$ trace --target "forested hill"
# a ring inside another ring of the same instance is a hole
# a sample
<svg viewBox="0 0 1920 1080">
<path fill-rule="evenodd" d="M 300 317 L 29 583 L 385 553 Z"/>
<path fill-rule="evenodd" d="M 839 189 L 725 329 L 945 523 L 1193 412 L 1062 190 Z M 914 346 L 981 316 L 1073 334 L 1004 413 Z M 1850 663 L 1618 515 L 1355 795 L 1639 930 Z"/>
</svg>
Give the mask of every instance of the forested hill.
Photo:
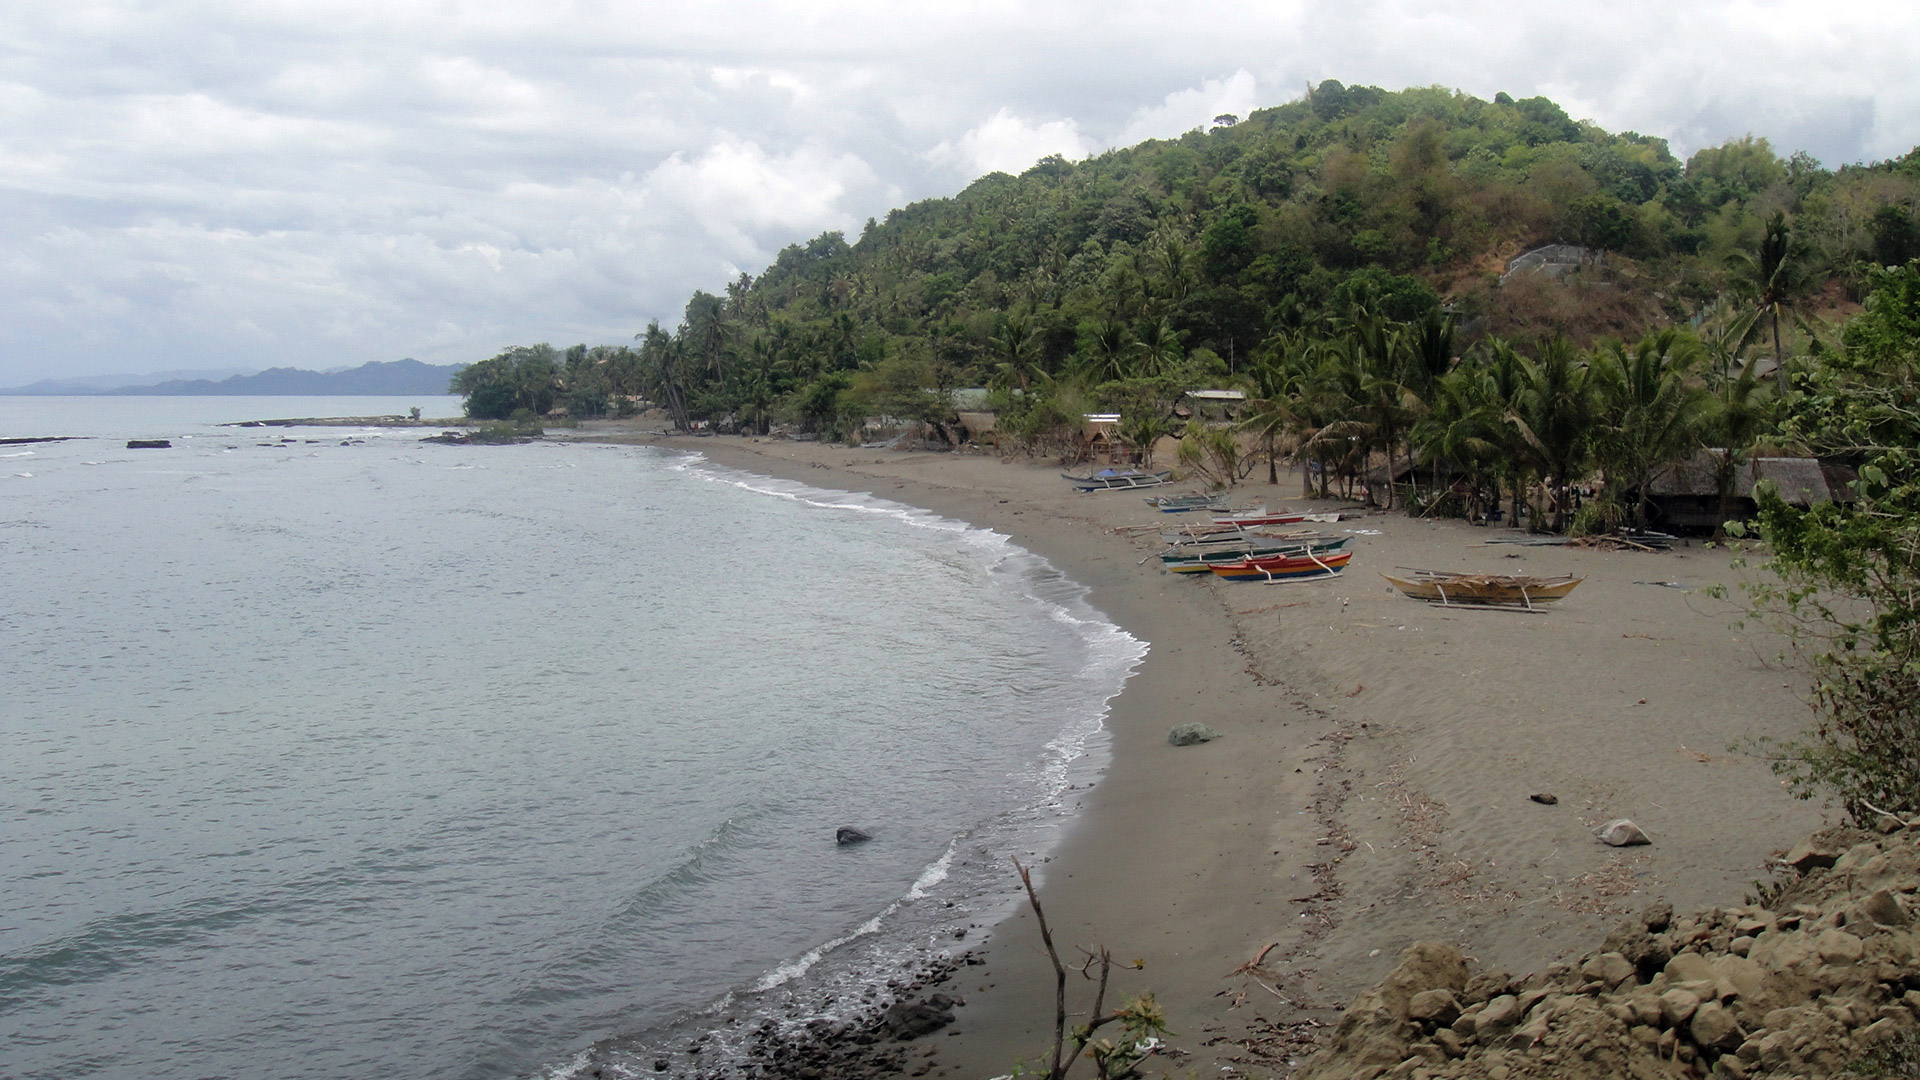
<svg viewBox="0 0 1920 1080">
<path fill-rule="evenodd" d="M 1920 156 L 1830 171 L 1803 153 L 1782 158 L 1764 138 L 1744 137 L 1678 161 L 1663 140 L 1579 123 L 1547 98 L 1481 100 L 1439 88 L 1390 92 L 1327 81 L 1299 101 L 1075 163 L 1048 157 L 1019 176 L 988 174 L 954 197 L 912 203 L 868 224 L 854 244 L 836 232 L 787 248 L 759 278 L 742 277 L 719 296 L 695 293 L 678 328 L 651 327 L 635 350 L 516 350 L 469 373 L 474 385 L 527 359 L 557 373 L 549 392 L 590 411 L 610 391 L 646 392 L 683 419 L 734 417 L 754 428 L 778 421 L 834 432 L 854 413 L 909 410 L 921 387 L 1076 388 L 1088 403 L 1119 407 L 1127 396 L 1107 385 L 1145 378 L 1224 383 L 1243 375 L 1276 334 L 1361 312 L 1409 324 L 1437 307 L 1454 315 L 1460 349 L 1492 336 L 1526 348 L 1563 336 L 1579 347 L 1603 336 L 1631 338 L 1670 323 L 1693 324 L 1769 290 L 1789 290 L 1800 314 L 1847 307 L 1864 268 L 1920 256 Z M 1555 241 L 1584 249 L 1570 264 L 1501 278 L 1516 255 Z M 1792 280 L 1758 281 L 1754 262 L 1776 214 L 1775 241 L 1790 245 Z"/>
</svg>

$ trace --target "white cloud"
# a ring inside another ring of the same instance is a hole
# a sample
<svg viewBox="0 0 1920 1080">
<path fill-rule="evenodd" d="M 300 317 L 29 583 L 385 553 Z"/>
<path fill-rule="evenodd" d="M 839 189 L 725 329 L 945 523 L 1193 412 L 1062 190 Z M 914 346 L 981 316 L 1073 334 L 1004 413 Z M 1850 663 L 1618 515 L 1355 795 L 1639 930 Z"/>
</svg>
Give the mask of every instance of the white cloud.
<svg viewBox="0 0 1920 1080">
<path fill-rule="evenodd" d="M 1257 80 L 1243 67 L 1227 79 L 1208 80 L 1200 86 L 1167 94 L 1161 105 L 1136 111 L 1114 143 L 1125 146 L 1149 139 L 1173 138 L 1197 127 L 1206 127 L 1217 116 L 1228 113 L 1244 119 L 1257 105 Z"/>
<path fill-rule="evenodd" d="M 773 230 L 799 238 L 830 229 L 848 229 L 855 220 L 840 202 L 853 186 L 872 186 L 876 179 L 865 161 L 851 154 L 834 155 L 811 146 L 783 155 L 771 155 L 756 144 L 726 138 L 690 161 L 676 153 L 647 176 L 646 186 L 661 199 L 697 222 L 707 234 L 722 244 L 726 257 L 747 262 L 767 255 L 754 235 Z"/>
<path fill-rule="evenodd" d="M 624 341 L 651 317 L 674 323 L 691 289 L 720 287 L 736 266 L 755 272 L 783 246 L 958 187 L 987 170 L 1019 171 L 1048 152 L 1073 158 L 1285 101 L 1318 80 L 1551 95 L 1600 124 L 1669 137 L 1682 152 L 1751 131 L 1835 163 L 1900 154 L 1920 141 L 1920 81 L 1910 77 L 1920 6 L 1883 0 L 1600 0 L 1279 0 L 1263 4 L 968 0 L 912 9 L 881 0 L 743 0 L 721 7 L 601 0 L 555 5 L 513 0 L 24 0 L 0 6 L 0 386 L 86 372 L 281 363 L 321 367 L 408 355 L 441 362 L 476 359 L 514 341 Z"/>
<path fill-rule="evenodd" d="M 1070 119 L 1030 122 L 1002 108 L 986 121 L 968 131 L 956 141 L 939 143 L 927 153 L 928 159 L 948 167 L 970 179 L 995 171 L 1018 174 L 1043 157 L 1056 154 L 1071 160 L 1081 159 L 1099 149 L 1098 143 L 1080 133 L 1076 122 Z"/>
</svg>

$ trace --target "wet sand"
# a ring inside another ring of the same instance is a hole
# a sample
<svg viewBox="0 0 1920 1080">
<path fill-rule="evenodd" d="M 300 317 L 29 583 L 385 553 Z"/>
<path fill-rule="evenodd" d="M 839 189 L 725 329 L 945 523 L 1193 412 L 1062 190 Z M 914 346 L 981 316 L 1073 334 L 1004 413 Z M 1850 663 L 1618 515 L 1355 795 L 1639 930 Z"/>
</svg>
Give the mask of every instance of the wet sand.
<svg viewBox="0 0 1920 1080">
<path fill-rule="evenodd" d="M 1751 736 L 1791 736 L 1809 721 L 1800 677 L 1774 663 L 1778 640 L 1733 627 L 1737 611 L 1701 590 L 1738 579 L 1725 551 L 1696 544 L 1664 554 L 1485 544 L 1514 532 L 1382 513 L 1321 528 L 1366 530 L 1340 579 L 1271 585 L 1233 584 L 1164 573 L 1148 558 L 1158 545 L 1112 529 L 1189 517 L 1153 513 L 1135 492 L 1074 493 L 1053 468 L 970 454 L 931 454 L 728 437 L 650 439 L 601 429 L 592 435 L 693 449 L 722 464 L 826 487 L 870 492 L 1003 532 L 1091 588 L 1090 601 L 1152 648 L 1110 714 L 1113 762 L 1041 872 L 1041 897 L 1064 953 L 1102 944 L 1144 970 L 1116 973 L 1117 993 L 1153 990 L 1168 1016 L 1180 1076 L 1283 1074 L 1303 1035 L 1385 974 L 1406 944 L 1431 937 L 1456 942 L 1479 961 L 1521 973 L 1588 950 L 1624 915 L 1662 899 L 1681 909 L 1739 901 L 1770 855 L 1820 826 L 1821 808 L 1792 800 L 1762 762 L 1732 747 Z M 928 1037 L 927 1075 L 986 1079 L 1046 1052 L 1050 1040 L 1053 981 L 1031 915 L 1024 910 L 992 931 L 984 965 L 963 969 L 953 990 L 966 999 L 951 1030 Z M 1437 609 L 1394 594 L 1376 572 L 1397 566 L 1587 577 L 1568 599 L 1544 614 Z M 1592 826 L 1625 815 L 1653 836 L 1652 846 L 1613 850 L 1593 839 Z M 1320 508 L 1285 476 L 1243 487 L 1245 502 Z M 1170 747 L 1167 729 L 1186 720 L 1208 723 L 1225 737 L 1202 746 Z M 1089 987 L 1073 976 L 1073 1007 L 1084 1008 Z"/>
</svg>

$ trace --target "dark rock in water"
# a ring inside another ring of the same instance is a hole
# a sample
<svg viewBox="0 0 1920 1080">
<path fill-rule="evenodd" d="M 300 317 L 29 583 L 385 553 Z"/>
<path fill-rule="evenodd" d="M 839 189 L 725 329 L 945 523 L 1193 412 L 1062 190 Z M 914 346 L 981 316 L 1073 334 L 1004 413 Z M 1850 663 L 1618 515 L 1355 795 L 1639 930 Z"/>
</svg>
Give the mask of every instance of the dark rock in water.
<svg viewBox="0 0 1920 1080">
<path fill-rule="evenodd" d="M 929 1034 L 951 1023 L 954 1018 L 952 1011 L 954 1000 L 943 994 L 933 994 L 919 1003 L 897 1002 L 886 1011 L 882 1019 L 882 1025 L 894 1038 L 903 1041 Z"/>
<path fill-rule="evenodd" d="M 163 439 L 153 439 L 149 440 L 135 439 L 127 442 L 126 447 L 130 449 L 165 448 L 171 448 L 171 440 Z"/>
<path fill-rule="evenodd" d="M 1556 796 L 1550 793 L 1536 793 L 1529 796 L 1530 800 L 1539 804 L 1546 805 L 1556 805 L 1559 801 Z"/>
<path fill-rule="evenodd" d="M 1171 728 L 1167 740 L 1173 746 L 1186 746 L 1208 742 L 1221 737 L 1220 733 L 1206 724 L 1198 723 L 1183 723 Z"/>
<path fill-rule="evenodd" d="M 855 844 L 871 840 L 872 836 L 869 832 L 850 826 L 840 826 L 836 832 L 836 842 L 840 845 L 846 845 Z"/>
</svg>

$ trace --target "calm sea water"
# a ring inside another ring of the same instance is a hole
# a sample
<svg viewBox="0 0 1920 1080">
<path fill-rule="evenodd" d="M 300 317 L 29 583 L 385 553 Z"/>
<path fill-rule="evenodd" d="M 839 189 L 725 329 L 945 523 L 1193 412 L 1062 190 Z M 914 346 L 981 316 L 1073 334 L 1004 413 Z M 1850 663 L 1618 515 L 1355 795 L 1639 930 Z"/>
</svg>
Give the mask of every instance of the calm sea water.
<svg viewBox="0 0 1920 1080">
<path fill-rule="evenodd" d="M 481 1078 L 552 1074 L 593 1040 L 682 1030 L 718 1010 L 828 1011 L 939 947 L 1010 894 L 1004 856 L 1042 843 L 1071 780 L 1097 759 L 1099 718 L 1145 648 L 1086 605 L 1080 588 L 1000 536 L 880 500 L 757 478 L 658 450 L 585 444 L 455 447 L 419 443 L 419 430 L 227 429 L 213 424 L 262 417 L 458 411 L 440 399 L 0 399 L 0 436 L 88 435 L 0 450 L 0 1076 L 31 1078 Z M 837 848 L 839 824 L 872 827 L 873 843 Z M 126 438 L 173 438 L 171 450 L 125 450 Z"/>
</svg>

